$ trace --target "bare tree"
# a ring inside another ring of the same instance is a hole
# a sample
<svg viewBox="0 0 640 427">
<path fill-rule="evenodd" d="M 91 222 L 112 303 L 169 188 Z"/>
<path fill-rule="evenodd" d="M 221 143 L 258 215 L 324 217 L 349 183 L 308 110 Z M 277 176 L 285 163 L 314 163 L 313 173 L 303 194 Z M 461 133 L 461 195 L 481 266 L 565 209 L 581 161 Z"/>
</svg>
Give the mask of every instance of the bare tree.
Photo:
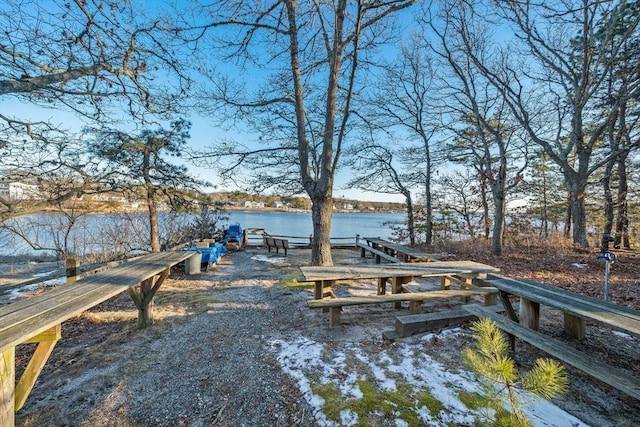
<svg viewBox="0 0 640 427">
<path fill-rule="evenodd" d="M 488 34 L 483 31 L 482 25 L 472 19 L 471 11 L 457 3 L 442 3 L 441 21 L 436 26 L 432 20 L 430 26 L 439 42 L 431 47 L 442 63 L 441 92 L 443 115 L 451 121 L 446 126 L 455 137 L 454 143 L 449 144 L 450 159 L 464 162 L 476 169 L 483 202 L 485 237 L 491 235 L 492 253 L 499 256 L 502 252 L 502 244 L 505 225 L 505 215 L 508 195 L 522 179 L 528 158 L 526 146 L 517 136 L 514 126 L 509 123 L 512 119 L 503 99 L 482 74 L 467 53 L 467 46 L 473 46 L 478 57 L 485 57 L 488 44 Z M 487 188 L 491 194 L 493 213 L 490 221 Z"/>
<path fill-rule="evenodd" d="M 401 138 L 419 142 L 416 146 L 409 148 L 411 155 L 405 157 L 406 168 L 414 172 L 412 178 L 420 181 L 424 188 L 425 211 L 425 244 L 431 244 L 433 236 L 432 182 L 435 166 L 438 160 L 434 152 L 439 147 L 434 136 L 439 129 L 440 115 L 434 99 L 437 95 L 433 83 L 435 71 L 422 33 L 415 33 L 408 44 L 402 46 L 401 51 L 396 60 L 384 66 L 384 76 L 381 82 L 372 86 L 372 99 L 368 101 L 369 108 L 360 114 L 367 123 L 386 130 L 397 129 Z M 409 232 L 411 243 L 415 243 L 415 230 L 413 230 L 413 220 L 409 218 L 410 227 Z M 409 190 L 400 188 L 409 183 L 405 183 L 401 186 L 393 185 L 403 194 Z"/>
<path fill-rule="evenodd" d="M 476 43 L 472 31 L 480 26 L 493 26 L 485 17 L 492 14 L 479 1 L 466 1 L 455 7 L 446 8 L 449 21 L 456 23 L 457 37 L 481 74 L 498 90 L 517 121 L 535 144 L 539 145 L 561 169 L 570 195 L 574 245 L 578 248 L 588 249 L 585 202 L 588 178 L 611 158 L 619 154 L 610 152 L 595 157 L 593 152 L 600 151 L 603 134 L 616 115 L 624 100 L 639 90 L 638 81 L 628 86 L 611 105 L 611 109 L 602 117 L 595 114 L 596 93 L 605 83 L 615 64 L 610 52 L 619 52 L 627 38 L 638 30 L 638 19 L 625 25 L 625 36 L 621 37 L 596 37 L 599 20 L 607 17 L 610 29 L 622 17 L 614 11 L 615 1 L 580 0 L 563 2 L 560 1 L 496 1 L 496 15 L 502 20 L 500 25 L 510 24 L 515 37 L 499 49 L 495 41 L 490 52 Z M 640 73 L 640 64 L 635 63 L 629 71 L 633 74 Z M 573 154 L 577 160 L 574 166 L 570 160 Z"/>
<path fill-rule="evenodd" d="M 379 44 L 382 36 L 390 31 L 390 17 L 396 12 L 413 4 L 413 0 L 368 1 L 352 0 L 300 2 L 286 0 L 265 2 L 243 1 L 215 1 L 207 9 L 214 16 L 210 23 L 199 26 L 191 41 L 199 46 L 206 42 L 205 35 L 210 34 L 216 46 L 223 46 L 228 61 L 240 61 L 238 71 L 248 68 L 259 69 L 266 75 L 247 98 L 246 82 L 238 87 L 228 76 L 217 75 L 210 83 L 208 98 L 218 103 L 213 108 L 227 120 L 231 115 L 249 125 L 262 140 L 263 144 L 238 144 L 228 141 L 201 155 L 213 160 L 232 157 L 231 166 L 222 168 L 230 179 L 237 178 L 237 167 L 250 165 L 252 172 L 251 183 L 260 187 L 281 187 L 293 193 L 304 191 L 312 201 L 313 236 L 311 262 L 315 265 L 332 265 L 330 239 L 334 180 L 347 137 L 357 83 L 357 72 L 366 61 L 361 55 Z"/>
<path fill-rule="evenodd" d="M 139 2 L 106 2 L 99 0 L 79 0 L 48 2 L 33 0 L 7 0 L 0 3 L 0 28 L 4 29 L 0 47 L 0 99 L 32 107 L 30 112 L 3 110 L 0 114 L 0 168 L 7 179 L 27 179 L 57 168 L 79 169 L 78 162 L 58 163 L 73 156 L 74 148 L 63 141 L 77 139 L 58 112 L 71 113 L 85 123 L 112 123 L 124 118 L 127 124 L 146 122 L 175 111 L 179 103 L 180 90 L 186 88 L 189 80 L 175 51 L 169 29 L 158 15 L 151 17 L 152 9 L 143 10 Z M 6 214 L 17 214 L 10 200 L 0 200 Z M 37 119 L 39 113 L 49 115 L 50 119 Z M 74 187 L 67 193 L 71 198 L 78 189 Z"/>
<path fill-rule="evenodd" d="M 409 237 L 409 244 L 416 245 L 416 232 L 413 200 L 411 190 L 409 186 L 414 177 L 409 173 L 402 173 L 402 162 L 394 161 L 395 153 L 394 144 L 385 144 L 370 142 L 356 147 L 351 155 L 351 160 L 350 164 L 356 172 L 357 176 L 348 182 L 347 186 L 351 188 L 359 188 L 365 190 L 374 190 L 380 193 L 399 194 L 404 196 L 407 216 L 407 229 Z"/>
</svg>

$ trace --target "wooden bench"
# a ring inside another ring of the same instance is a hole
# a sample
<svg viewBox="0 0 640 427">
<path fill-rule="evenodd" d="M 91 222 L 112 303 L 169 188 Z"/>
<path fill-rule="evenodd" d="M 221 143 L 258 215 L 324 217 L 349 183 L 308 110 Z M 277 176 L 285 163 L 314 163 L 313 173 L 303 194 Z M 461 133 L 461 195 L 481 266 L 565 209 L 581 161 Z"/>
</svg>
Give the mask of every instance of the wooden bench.
<svg viewBox="0 0 640 427">
<path fill-rule="evenodd" d="M 184 251 L 176 251 L 150 254 L 133 259 L 114 267 L 71 283 L 13 303 L 0 308 L 0 376 L 2 380 L 2 399 L 0 399 L 0 425 L 5 426 L 14 426 L 14 412 L 22 407 L 61 334 L 61 323 L 127 290 L 138 310 L 138 327 L 143 328 L 152 323 L 153 298 L 164 280 L 168 277 L 171 267 L 194 256 L 196 252 Z M 15 346 L 26 343 L 38 343 L 34 353 L 19 381 L 15 384 Z"/>
<path fill-rule="evenodd" d="M 490 275 L 484 282 L 489 286 L 500 289 L 500 298 L 511 318 L 534 330 L 538 329 L 541 304 L 560 310 L 564 315 L 564 329 L 567 334 L 577 339 L 584 339 L 586 331 L 585 320 L 590 320 L 612 328 L 628 332 L 640 336 L 640 311 L 618 305 L 605 301 L 568 291 L 560 288 L 528 280 L 514 279 L 496 275 Z M 520 315 L 518 316 L 512 308 L 507 295 L 514 295 L 520 297 Z"/>
<path fill-rule="evenodd" d="M 283 249 L 286 257 L 289 246 L 289 243 L 287 239 L 278 238 L 263 236 L 263 244 L 268 247 L 268 252 L 271 252 L 271 248 L 275 248 L 277 254 L 279 253 L 279 249 Z"/>
<path fill-rule="evenodd" d="M 434 256 L 404 245 L 397 244 L 377 237 L 364 237 L 356 236 L 356 247 L 360 248 L 363 259 L 368 251 L 372 253 L 376 264 L 380 263 L 382 258 L 393 263 L 405 262 L 429 262 L 437 260 Z M 361 240 L 365 240 L 364 244 Z"/>
<path fill-rule="evenodd" d="M 429 331 L 435 331 L 440 329 L 459 325 L 465 322 L 474 321 L 479 318 L 463 308 L 449 310 L 397 316 L 395 323 L 395 329 L 393 332 L 394 339 L 405 337 Z M 503 313 L 505 310 L 502 304 L 491 304 L 492 301 L 485 297 L 485 302 L 484 307 L 489 310 L 496 312 Z M 391 332 L 387 331 L 385 335 L 390 336 Z"/>
<path fill-rule="evenodd" d="M 421 292 L 401 293 L 396 293 L 388 295 L 355 296 L 349 297 L 316 299 L 307 301 L 307 305 L 311 308 L 329 308 L 329 315 L 330 327 L 338 326 L 340 323 L 340 314 L 342 307 L 355 305 L 391 303 L 398 304 L 404 301 L 408 301 L 410 305 L 410 313 L 419 313 L 421 309 L 421 305 L 427 300 L 443 298 L 464 297 L 469 297 L 475 295 L 485 295 L 498 292 L 496 289 L 486 288 L 473 288 L 475 289 L 455 290 L 441 290 Z"/>
<path fill-rule="evenodd" d="M 633 377 L 631 373 L 618 368 L 607 365 L 601 360 L 596 359 L 565 344 L 548 336 L 521 325 L 484 307 L 471 304 L 463 307 L 466 311 L 478 317 L 491 319 L 502 329 L 509 334 L 527 342 L 539 348 L 554 357 L 621 391 L 634 398 L 640 400 L 640 379 Z"/>
</svg>

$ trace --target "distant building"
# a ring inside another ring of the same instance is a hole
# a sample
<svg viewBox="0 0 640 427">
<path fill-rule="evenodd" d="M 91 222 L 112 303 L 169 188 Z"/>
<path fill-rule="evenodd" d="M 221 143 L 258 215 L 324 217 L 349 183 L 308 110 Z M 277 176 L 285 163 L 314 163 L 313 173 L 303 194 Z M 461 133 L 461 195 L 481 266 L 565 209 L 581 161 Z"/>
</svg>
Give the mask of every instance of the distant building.
<svg viewBox="0 0 640 427">
<path fill-rule="evenodd" d="M 271 203 L 271 207 L 274 208 L 283 208 L 284 206 L 285 205 L 281 202 L 275 201 Z"/>
<path fill-rule="evenodd" d="M 38 197 L 38 189 L 36 185 L 31 184 L 27 184 L 19 182 L 0 182 L 0 197 L 11 200 L 15 200 L 34 199 Z"/>
</svg>

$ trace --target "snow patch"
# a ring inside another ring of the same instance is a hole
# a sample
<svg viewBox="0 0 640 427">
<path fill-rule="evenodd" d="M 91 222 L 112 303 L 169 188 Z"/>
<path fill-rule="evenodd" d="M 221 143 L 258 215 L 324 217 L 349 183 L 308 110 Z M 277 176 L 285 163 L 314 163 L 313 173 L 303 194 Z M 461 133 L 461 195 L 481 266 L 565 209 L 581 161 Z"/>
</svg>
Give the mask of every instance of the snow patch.
<svg viewBox="0 0 640 427">
<path fill-rule="evenodd" d="M 480 414 L 469 409 L 458 397 L 461 392 L 482 392 L 477 380 L 470 372 L 450 372 L 442 365 L 424 353 L 422 340 L 415 343 L 399 343 L 395 349 L 383 349 L 371 355 L 362 351 L 359 344 L 346 343 L 340 346 L 319 343 L 306 337 L 299 337 L 293 341 L 273 340 L 269 344 L 284 372 L 292 377 L 309 405 L 313 408 L 317 423 L 323 426 L 355 426 L 358 422 L 358 414 L 342 409 L 338 421 L 328 419 L 323 411 L 325 403 L 323 398 L 314 394 L 311 388 L 312 383 L 334 383 L 344 399 L 360 398 L 361 394 L 357 382 L 363 378 L 371 382 L 381 391 L 396 390 L 397 381 L 426 389 L 441 402 L 444 408 L 439 414 L 431 414 L 427 407 L 415 408 L 417 415 L 423 423 L 433 426 L 464 425 L 473 425 Z M 586 426 L 583 422 L 547 401 L 523 391 L 519 394 L 523 409 L 535 426 L 553 427 Z M 436 337 L 441 340 L 453 339 L 461 330 L 455 329 L 439 334 L 428 334 L 423 339 L 428 340 Z M 399 426 L 408 424 L 396 414 L 395 424 Z"/>
<path fill-rule="evenodd" d="M 275 264 L 290 265 L 286 258 L 278 257 L 270 257 L 263 255 L 255 255 L 251 257 L 252 260 L 264 262 L 271 263 Z"/>
</svg>

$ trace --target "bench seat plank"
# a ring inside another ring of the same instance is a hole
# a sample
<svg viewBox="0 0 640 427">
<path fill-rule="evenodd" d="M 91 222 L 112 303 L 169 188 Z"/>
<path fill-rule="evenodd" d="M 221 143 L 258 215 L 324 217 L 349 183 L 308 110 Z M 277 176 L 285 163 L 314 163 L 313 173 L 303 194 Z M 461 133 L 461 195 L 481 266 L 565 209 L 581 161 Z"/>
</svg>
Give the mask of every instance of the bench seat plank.
<svg viewBox="0 0 640 427">
<path fill-rule="evenodd" d="M 602 301 L 585 299 L 582 295 L 573 293 L 565 294 L 569 291 L 560 292 L 517 280 L 504 278 L 484 280 L 486 284 L 525 299 L 556 308 L 571 315 L 595 321 L 601 324 L 640 335 L 640 319 L 626 309 L 619 311 L 619 307 L 612 304 L 604 305 Z"/>
<path fill-rule="evenodd" d="M 496 322 L 499 327 L 508 333 L 528 342 L 560 360 L 579 369 L 588 374 L 633 397 L 640 400 L 640 380 L 632 376 L 629 372 L 610 366 L 583 353 L 563 343 L 545 335 L 522 326 L 517 323 L 481 306 L 470 304 L 463 307 L 468 312 L 481 318 L 488 318 Z"/>
<path fill-rule="evenodd" d="M 407 301 L 424 301 L 432 299 L 479 295 L 483 295 L 497 292 L 497 289 L 487 288 L 475 288 L 477 289 L 457 290 L 441 290 L 420 292 L 402 293 L 379 295 L 332 298 L 316 299 L 307 301 L 308 306 L 312 308 L 335 307 L 369 304 L 377 304 L 390 302 Z"/>
</svg>

